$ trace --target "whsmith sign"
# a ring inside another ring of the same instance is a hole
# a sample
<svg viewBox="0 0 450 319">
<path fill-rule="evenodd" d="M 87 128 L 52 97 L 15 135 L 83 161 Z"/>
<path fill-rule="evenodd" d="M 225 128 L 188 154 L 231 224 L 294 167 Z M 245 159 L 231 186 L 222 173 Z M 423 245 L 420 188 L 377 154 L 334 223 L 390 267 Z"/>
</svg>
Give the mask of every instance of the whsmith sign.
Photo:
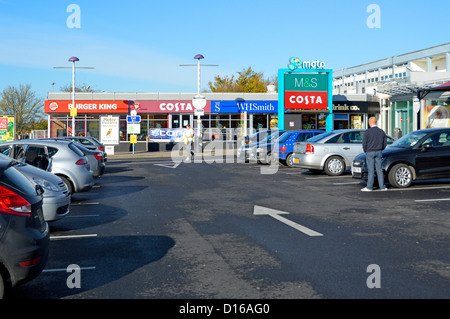
<svg viewBox="0 0 450 319">
<path fill-rule="evenodd" d="M 285 129 L 284 118 L 284 113 L 301 113 L 302 110 L 310 114 L 316 112 L 320 114 L 326 113 L 326 130 L 332 130 L 332 114 L 333 110 L 332 103 L 332 70 L 324 69 L 325 63 L 318 60 L 313 62 L 301 61 L 297 58 L 291 58 L 288 65 L 288 69 L 279 69 L 278 74 L 279 85 L 278 92 L 278 125 L 280 129 Z"/>
</svg>

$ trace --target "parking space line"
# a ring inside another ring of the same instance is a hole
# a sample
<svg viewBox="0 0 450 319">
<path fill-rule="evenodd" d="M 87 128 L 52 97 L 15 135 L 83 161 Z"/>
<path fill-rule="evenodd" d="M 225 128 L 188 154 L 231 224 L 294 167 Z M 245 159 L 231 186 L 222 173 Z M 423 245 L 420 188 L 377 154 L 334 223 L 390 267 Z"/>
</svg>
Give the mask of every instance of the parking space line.
<svg viewBox="0 0 450 319">
<path fill-rule="evenodd" d="M 333 183 L 333 185 L 351 185 L 360 184 L 360 182 L 349 182 L 345 183 Z"/>
<path fill-rule="evenodd" d="M 87 205 L 97 205 L 100 203 L 98 202 L 86 202 L 82 203 L 72 203 L 70 204 L 76 206 Z"/>
<path fill-rule="evenodd" d="M 305 179 L 313 180 L 328 179 L 345 178 L 350 178 L 353 176 L 326 176 L 322 177 L 306 177 Z"/>
<path fill-rule="evenodd" d="M 56 268 L 54 269 L 45 269 L 41 272 L 67 272 L 67 268 Z M 94 270 L 97 268 L 94 266 L 90 266 L 86 267 L 80 267 L 80 270 Z"/>
<path fill-rule="evenodd" d="M 88 217 L 96 217 L 100 216 L 99 214 L 85 215 L 70 215 L 69 213 L 69 215 L 65 217 L 69 218 L 73 218 Z"/>
<path fill-rule="evenodd" d="M 427 199 L 419 200 L 415 200 L 415 202 L 425 202 L 440 201 L 450 201 L 450 198 L 443 198 L 441 199 Z"/>
<path fill-rule="evenodd" d="M 70 235 L 54 236 L 50 236 L 50 239 L 57 240 L 66 239 L 79 238 L 96 237 L 97 237 L 97 234 L 86 234 L 84 235 Z"/>
<path fill-rule="evenodd" d="M 388 191 L 407 191 L 422 190 L 439 189 L 446 189 L 450 188 L 450 186 L 434 186 L 436 187 L 430 186 L 432 187 L 418 187 L 400 188 L 389 188 Z"/>
</svg>

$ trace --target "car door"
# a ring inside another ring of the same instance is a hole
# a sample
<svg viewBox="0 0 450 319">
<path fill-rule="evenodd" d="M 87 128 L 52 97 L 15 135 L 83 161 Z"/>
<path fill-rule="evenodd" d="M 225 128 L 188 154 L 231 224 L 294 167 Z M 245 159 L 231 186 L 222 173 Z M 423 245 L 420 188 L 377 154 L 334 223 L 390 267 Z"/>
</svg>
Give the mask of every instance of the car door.
<svg viewBox="0 0 450 319">
<path fill-rule="evenodd" d="M 430 178 L 450 177 L 450 133 L 446 132 L 437 132 L 432 134 L 425 140 L 421 143 L 421 151 L 416 153 L 416 173 L 423 178 L 427 177 Z"/>
<path fill-rule="evenodd" d="M 362 143 L 362 131 L 353 131 L 349 132 L 345 132 L 339 137 L 336 141 L 341 153 L 345 160 L 347 166 L 350 166 L 354 158 L 359 154 L 363 152 Z"/>
</svg>

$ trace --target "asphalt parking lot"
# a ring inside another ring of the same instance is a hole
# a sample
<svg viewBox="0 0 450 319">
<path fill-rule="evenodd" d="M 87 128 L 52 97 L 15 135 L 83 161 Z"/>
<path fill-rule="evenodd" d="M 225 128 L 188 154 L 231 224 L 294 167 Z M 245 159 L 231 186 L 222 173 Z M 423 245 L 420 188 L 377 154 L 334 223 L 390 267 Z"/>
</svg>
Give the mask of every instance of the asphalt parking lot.
<svg viewBox="0 0 450 319">
<path fill-rule="evenodd" d="M 449 210 L 450 206 L 450 180 L 422 181 L 407 189 L 390 189 L 386 192 L 361 193 L 362 183 L 352 178 L 349 172 L 341 176 L 313 175 L 304 170 L 279 166 L 268 175 L 270 167 L 251 163 L 217 163 L 218 159 L 199 163 L 178 163 L 167 157 L 144 157 L 138 154 L 126 157 L 110 157 L 106 171 L 91 191 L 73 195 L 69 216 L 51 224 L 51 250 L 47 267 L 37 279 L 15 290 L 10 298 L 51 299 L 119 298 L 124 299 L 268 299 L 403 298 L 450 298 Z"/>
</svg>

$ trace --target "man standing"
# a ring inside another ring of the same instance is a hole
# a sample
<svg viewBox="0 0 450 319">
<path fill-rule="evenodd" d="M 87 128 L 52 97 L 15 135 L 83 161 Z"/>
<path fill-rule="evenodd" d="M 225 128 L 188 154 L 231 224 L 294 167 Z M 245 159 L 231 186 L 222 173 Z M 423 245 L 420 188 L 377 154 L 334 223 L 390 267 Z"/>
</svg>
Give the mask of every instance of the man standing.
<svg viewBox="0 0 450 319">
<path fill-rule="evenodd" d="M 375 117 L 369 117 L 369 129 L 365 133 L 363 137 L 363 149 L 366 154 L 366 162 L 368 169 L 368 177 L 367 186 L 360 191 L 373 191 L 374 176 L 376 170 L 380 190 L 384 191 L 388 189 L 384 186 L 384 176 L 382 168 L 382 150 L 386 149 L 387 143 L 387 138 L 385 132 L 381 129 L 377 127 L 377 121 Z"/>
</svg>

